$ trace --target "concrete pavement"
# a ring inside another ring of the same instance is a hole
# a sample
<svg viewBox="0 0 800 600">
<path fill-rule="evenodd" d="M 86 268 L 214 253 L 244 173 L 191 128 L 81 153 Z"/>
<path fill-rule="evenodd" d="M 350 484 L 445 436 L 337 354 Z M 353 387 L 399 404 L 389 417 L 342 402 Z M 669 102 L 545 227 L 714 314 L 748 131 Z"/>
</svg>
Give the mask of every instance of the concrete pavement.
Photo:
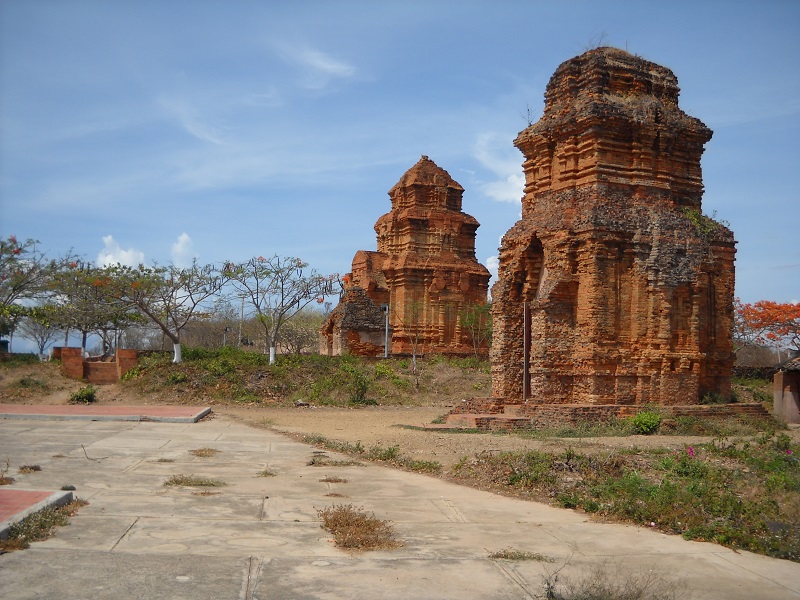
<svg viewBox="0 0 800 600">
<path fill-rule="evenodd" d="M 559 579 L 588 573 L 596 566 L 626 574 L 658 573 L 695 598 L 735 600 L 800 598 L 800 564 L 734 551 L 712 544 L 692 542 L 639 527 L 589 522 L 585 515 L 536 503 L 502 497 L 420 475 L 378 466 L 310 466 L 315 449 L 266 430 L 251 428 L 221 417 L 194 423 L 0 420 L 0 460 L 8 458 L 13 470 L 20 464 L 39 464 L 43 470 L 15 477 L 14 488 L 53 490 L 74 484 L 76 496 L 91 502 L 50 540 L 34 543 L 30 549 L 0 556 L 0 594 L 6 600 L 50 598 L 69 599 L 329 599 L 348 598 L 507 599 L 544 597 L 544 579 L 558 570 Z M 335 547 L 317 519 L 317 509 L 344 502 L 393 521 L 404 546 L 395 550 L 350 554 Z M 163 486 L 164 481 L 176 473 L 223 479 L 228 484 L 200 496 L 198 488 Z M 551 557 L 555 562 L 491 560 L 488 553 L 510 547 Z M 215 448 L 220 453 L 204 458 L 193 456 L 190 449 Z M 327 475 L 347 479 L 346 483 L 321 483 Z M 267 468 L 276 476 L 258 476 Z M 344 458 L 328 451 L 330 459 Z"/>
</svg>

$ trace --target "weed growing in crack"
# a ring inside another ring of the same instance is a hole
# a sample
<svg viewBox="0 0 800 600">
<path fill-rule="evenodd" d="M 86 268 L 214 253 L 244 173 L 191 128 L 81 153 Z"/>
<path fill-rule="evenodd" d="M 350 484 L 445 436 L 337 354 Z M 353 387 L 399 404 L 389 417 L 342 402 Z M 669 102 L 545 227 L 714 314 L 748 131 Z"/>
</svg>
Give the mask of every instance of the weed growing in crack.
<svg viewBox="0 0 800 600">
<path fill-rule="evenodd" d="M 23 465 L 18 468 L 18 474 L 30 474 L 30 473 L 42 471 L 41 465 Z"/>
<path fill-rule="evenodd" d="M 227 485 L 223 480 L 208 478 L 196 476 L 195 475 L 177 474 L 164 482 L 164 486 L 200 487 L 221 487 Z"/>
<path fill-rule="evenodd" d="M 511 547 L 498 551 L 489 554 L 489 558 L 495 560 L 507 560 L 516 561 L 533 560 L 533 561 L 550 563 L 555 562 L 553 558 L 541 554 L 518 550 Z"/>
<path fill-rule="evenodd" d="M 220 452 L 218 449 L 206 447 L 195 449 L 188 451 L 193 455 L 197 457 L 212 457 Z"/>
</svg>

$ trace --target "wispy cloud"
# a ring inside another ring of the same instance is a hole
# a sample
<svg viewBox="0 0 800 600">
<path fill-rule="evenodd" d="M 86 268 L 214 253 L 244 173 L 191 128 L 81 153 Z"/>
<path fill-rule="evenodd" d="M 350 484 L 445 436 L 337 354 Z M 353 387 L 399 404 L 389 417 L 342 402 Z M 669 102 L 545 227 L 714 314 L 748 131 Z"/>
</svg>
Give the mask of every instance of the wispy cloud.
<svg viewBox="0 0 800 600">
<path fill-rule="evenodd" d="M 524 181 L 521 165 L 521 155 L 513 147 L 509 149 L 506 136 L 495 133 L 484 133 L 479 135 L 474 147 L 474 156 L 486 169 L 496 176 L 492 181 L 479 181 L 479 189 L 486 195 L 494 200 L 503 202 L 518 203 L 523 195 Z"/>
<path fill-rule="evenodd" d="M 134 248 L 123 249 L 111 234 L 102 238 L 104 247 L 97 256 L 97 264 L 102 267 L 116 265 L 121 265 L 134 267 L 144 262 L 144 253 Z"/>
<path fill-rule="evenodd" d="M 187 233 L 183 232 L 172 245 L 171 250 L 172 263 L 181 268 L 189 267 L 197 256 L 194 247 L 193 241 Z"/>
<path fill-rule="evenodd" d="M 208 118 L 203 116 L 200 109 L 184 99 L 161 97 L 157 102 L 170 118 L 175 118 L 183 129 L 192 136 L 202 141 L 217 145 L 225 145 L 221 127 L 210 122 Z"/>
<path fill-rule="evenodd" d="M 287 62 L 299 66 L 302 71 L 301 79 L 303 87 L 312 90 L 320 90 L 325 88 L 333 81 L 339 79 L 348 79 L 356 76 L 356 68 L 348 63 L 307 45 L 294 46 L 286 43 L 277 45 L 280 56 Z"/>
</svg>

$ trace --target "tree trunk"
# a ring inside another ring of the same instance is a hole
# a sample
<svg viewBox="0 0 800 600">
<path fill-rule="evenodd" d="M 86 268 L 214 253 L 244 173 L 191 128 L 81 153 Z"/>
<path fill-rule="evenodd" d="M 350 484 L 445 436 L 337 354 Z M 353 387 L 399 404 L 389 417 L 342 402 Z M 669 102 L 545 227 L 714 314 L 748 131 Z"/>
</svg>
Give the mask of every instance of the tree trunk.
<svg viewBox="0 0 800 600">
<path fill-rule="evenodd" d="M 269 351 L 269 364 L 272 365 L 275 363 L 276 357 L 276 350 L 275 346 L 270 346 Z"/>
<path fill-rule="evenodd" d="M 178 341 L 173 344 L 174 357 L 172 361 L 173 364 L 177 364 L 182 362 L 181 345 Z"/>
</svg>

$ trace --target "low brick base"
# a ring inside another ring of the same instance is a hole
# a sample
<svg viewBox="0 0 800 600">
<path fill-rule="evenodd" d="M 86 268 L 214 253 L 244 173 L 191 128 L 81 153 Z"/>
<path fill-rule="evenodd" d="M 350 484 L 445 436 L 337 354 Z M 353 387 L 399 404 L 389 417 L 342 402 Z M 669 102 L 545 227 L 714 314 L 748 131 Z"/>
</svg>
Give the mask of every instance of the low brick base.
<svg viewBox="0 0 800 600">
<path fill-rule="evenodd" d="M 647 408 L 643 406 L 621 405 L 532 404 L 503 406 L 502 400 L 487 398 L 477 398 L 464 401 L 450 412 L 446 419 L 446 424 L 450 426 L 492 431 L 525 428 L 541 428 L 571 425 L 575 425 L 581 422 L 600 422 L 633 416 Z M 770 417 L 769 413 L 760 403 L 741 403 L 736 404 L 667 406 L 658 407 L 664 414 L 673 417 L 681 417 L 692 416 L 706 418 L 721 418 L 733 416 Z"/>
</svg>

